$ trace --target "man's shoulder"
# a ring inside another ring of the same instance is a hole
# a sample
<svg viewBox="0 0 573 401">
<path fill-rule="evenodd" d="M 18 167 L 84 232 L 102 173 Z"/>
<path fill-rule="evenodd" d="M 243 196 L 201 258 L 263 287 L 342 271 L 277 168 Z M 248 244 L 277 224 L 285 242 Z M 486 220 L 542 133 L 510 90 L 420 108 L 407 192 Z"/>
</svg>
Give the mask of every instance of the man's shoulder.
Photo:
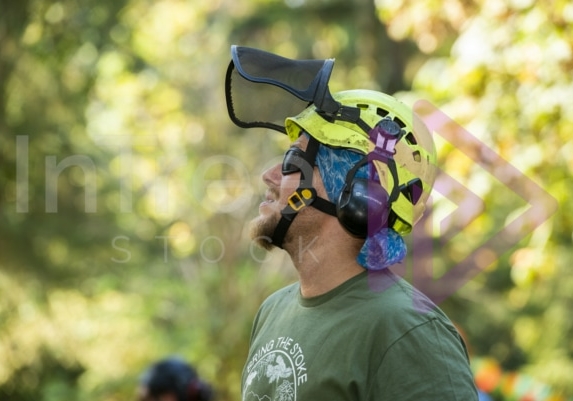
<svg viewBox="0 0 573 401">
<path fill-rule="evenodd" d="M 299 292 L 300 287 L 298 282 L 296 282 L 283 287 L 270 295 L 263 301 L 261 305 L 261 309 L 265 308 L 269 308 L 277 305 L 282 303 L 297 299 Z"/>
<path fill-rule="evenodd" d="M 434 303 L 425 295 L 414 287 L 408 281 L 386 269 L 386 270 L 378 272 L 368 272 L 366 279 L 367 285 L 362 287 L 362 298 L 355 307 L 364 308 L 365 315 L 376 316 L 381 320 L 386 322 L 395 320 L 402 321 L 408 321 L 412 324 L 419 324 L 437 318 L 441 320 L 445 318 L 445 316 L 438 306 Z"/>
<path fill-rule="evenodd" d="M 411 306 L 415 302 L 420 303 L 426 307 L 431 307 L 436 306 L 426 296 L 411 285 L 408 281 L 389 270 L 387 269 L 380 271 L 369 271 L 363 280 L 361 287 L 365 297 L 370 298 L 384 307 L 389 307 L 396 308 L 400 306 Z"/>
</svg>

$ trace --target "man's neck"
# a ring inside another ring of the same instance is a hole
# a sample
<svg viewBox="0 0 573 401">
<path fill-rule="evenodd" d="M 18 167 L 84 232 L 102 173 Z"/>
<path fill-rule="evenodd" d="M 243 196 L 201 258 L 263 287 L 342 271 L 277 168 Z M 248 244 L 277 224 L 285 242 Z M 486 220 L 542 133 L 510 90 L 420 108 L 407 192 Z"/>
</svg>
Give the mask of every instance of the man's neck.
<svg viewBox="0 0 573 401">
<path fill-rule="evenodd" d="M 323 235 L 312 238 L 304 238 L 300 237 L 291 244 L 287 250 L 299 275 L 302 296 L 307 298 L 321 295 L 335 288 L 365 270 L 356 261 L 357 250 L 352 241 L 337 241 L 335 237 Z"/>
</svg>

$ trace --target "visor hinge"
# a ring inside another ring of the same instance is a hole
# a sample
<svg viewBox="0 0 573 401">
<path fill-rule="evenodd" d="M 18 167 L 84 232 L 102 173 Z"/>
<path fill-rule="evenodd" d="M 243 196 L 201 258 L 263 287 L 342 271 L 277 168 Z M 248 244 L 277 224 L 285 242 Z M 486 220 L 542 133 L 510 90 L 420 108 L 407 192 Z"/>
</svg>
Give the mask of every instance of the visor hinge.
<svg viewBox="0 0 573 401">
<path fill-rule="evenodd" d="M 335 118 L 340 120 L 349 122 L 356 123 L 360 120 L 360 108 L 356 107 L 341 106 L 338 112 L 338 114 Z"/>
</svg>

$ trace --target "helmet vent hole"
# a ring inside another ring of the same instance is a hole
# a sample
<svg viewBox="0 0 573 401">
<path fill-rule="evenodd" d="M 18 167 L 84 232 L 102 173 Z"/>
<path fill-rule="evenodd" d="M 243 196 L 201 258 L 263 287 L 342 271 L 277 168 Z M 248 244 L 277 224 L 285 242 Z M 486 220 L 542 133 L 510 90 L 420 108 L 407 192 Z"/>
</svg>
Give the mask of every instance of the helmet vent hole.
<svg viewBox="0 0 573 401">
<path fill-rule="evenodd" d="M 416 151 L 413 152 L 413 157 L 414 161 L 419 162 L 421 162 L 421 156 L 420 152 L 416 150 Z"/>
<path fill-rule="evenodd" d="M 396 117 L 392 120 L 395 122 L 402 128 L 404 128 L 406 125 L 402 120 L 397 117 Z"/>
<path fill-rule="evenodd" d="M 376 111 L 378 115 L 382 117 L 386 117 L 389 113 L 390 112 L 386 110 L 381 108 L 377 108 L 377 111 Z"/>
<path fill-rule="evenodd" d="M 406 142 L 411 145 L 417 145 L 417 143 L 416 139 L 413 134 L 414 133 L 409 132 L 405 137 Z"/>
<path fill-rule="evenodd" d="M 422 181 L 418 178 L 416 178 L 401 187 L 401 193 L 414 205 L 416 205 L 420 199 L 424 189 Z"/>
<path fill-rule="evenodd" d="M 369 105 L 367 104 L 357 104 L 357 107 L 361 109 L 365 110 L 369 108 Z"/>
</svg>

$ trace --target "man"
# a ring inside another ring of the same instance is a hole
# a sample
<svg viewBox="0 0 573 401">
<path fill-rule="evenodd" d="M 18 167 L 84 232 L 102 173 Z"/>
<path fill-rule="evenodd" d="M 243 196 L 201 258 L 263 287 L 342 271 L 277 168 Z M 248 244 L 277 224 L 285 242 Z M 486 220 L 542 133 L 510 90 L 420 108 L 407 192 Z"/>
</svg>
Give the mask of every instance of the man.
<svg viewBox="0 0 573 401">
<path fill-rule="evenodd" d="M 435 176 L 435 153 L 432 139 L 426 128 L 405 105 L 385 94 L 363 90 L 345 91 L 331 95 L 327 87 L 334 60 L 291 60 L 258 50 L 234 46 L 226 81 L 227 104 L 231 119 L 240 127 L 267 127 L 286 133 L 293 142 L 282 163 L 267 170 L 262 177 L 268 189 L 252 226 L 252 237 L 264 248 L 280 247 L 289 254 L 298 273 L 299 281 L 271 295 L 262 305 L 254 321 L 248 359 L 243 371 L 242 400 L 327 401 L 349 400 L 364 401 L 395 400 L 477 400 L 466 348 L 459 334 L 443 312 L 387 268 L 405 258 L 406 249 L 403 238 L 421 216 Z M 249 104 L 249 99 L 257 99 L 256 105 Z M 300 105 L 308 106 L 300 113 Z"/>
</svg>

